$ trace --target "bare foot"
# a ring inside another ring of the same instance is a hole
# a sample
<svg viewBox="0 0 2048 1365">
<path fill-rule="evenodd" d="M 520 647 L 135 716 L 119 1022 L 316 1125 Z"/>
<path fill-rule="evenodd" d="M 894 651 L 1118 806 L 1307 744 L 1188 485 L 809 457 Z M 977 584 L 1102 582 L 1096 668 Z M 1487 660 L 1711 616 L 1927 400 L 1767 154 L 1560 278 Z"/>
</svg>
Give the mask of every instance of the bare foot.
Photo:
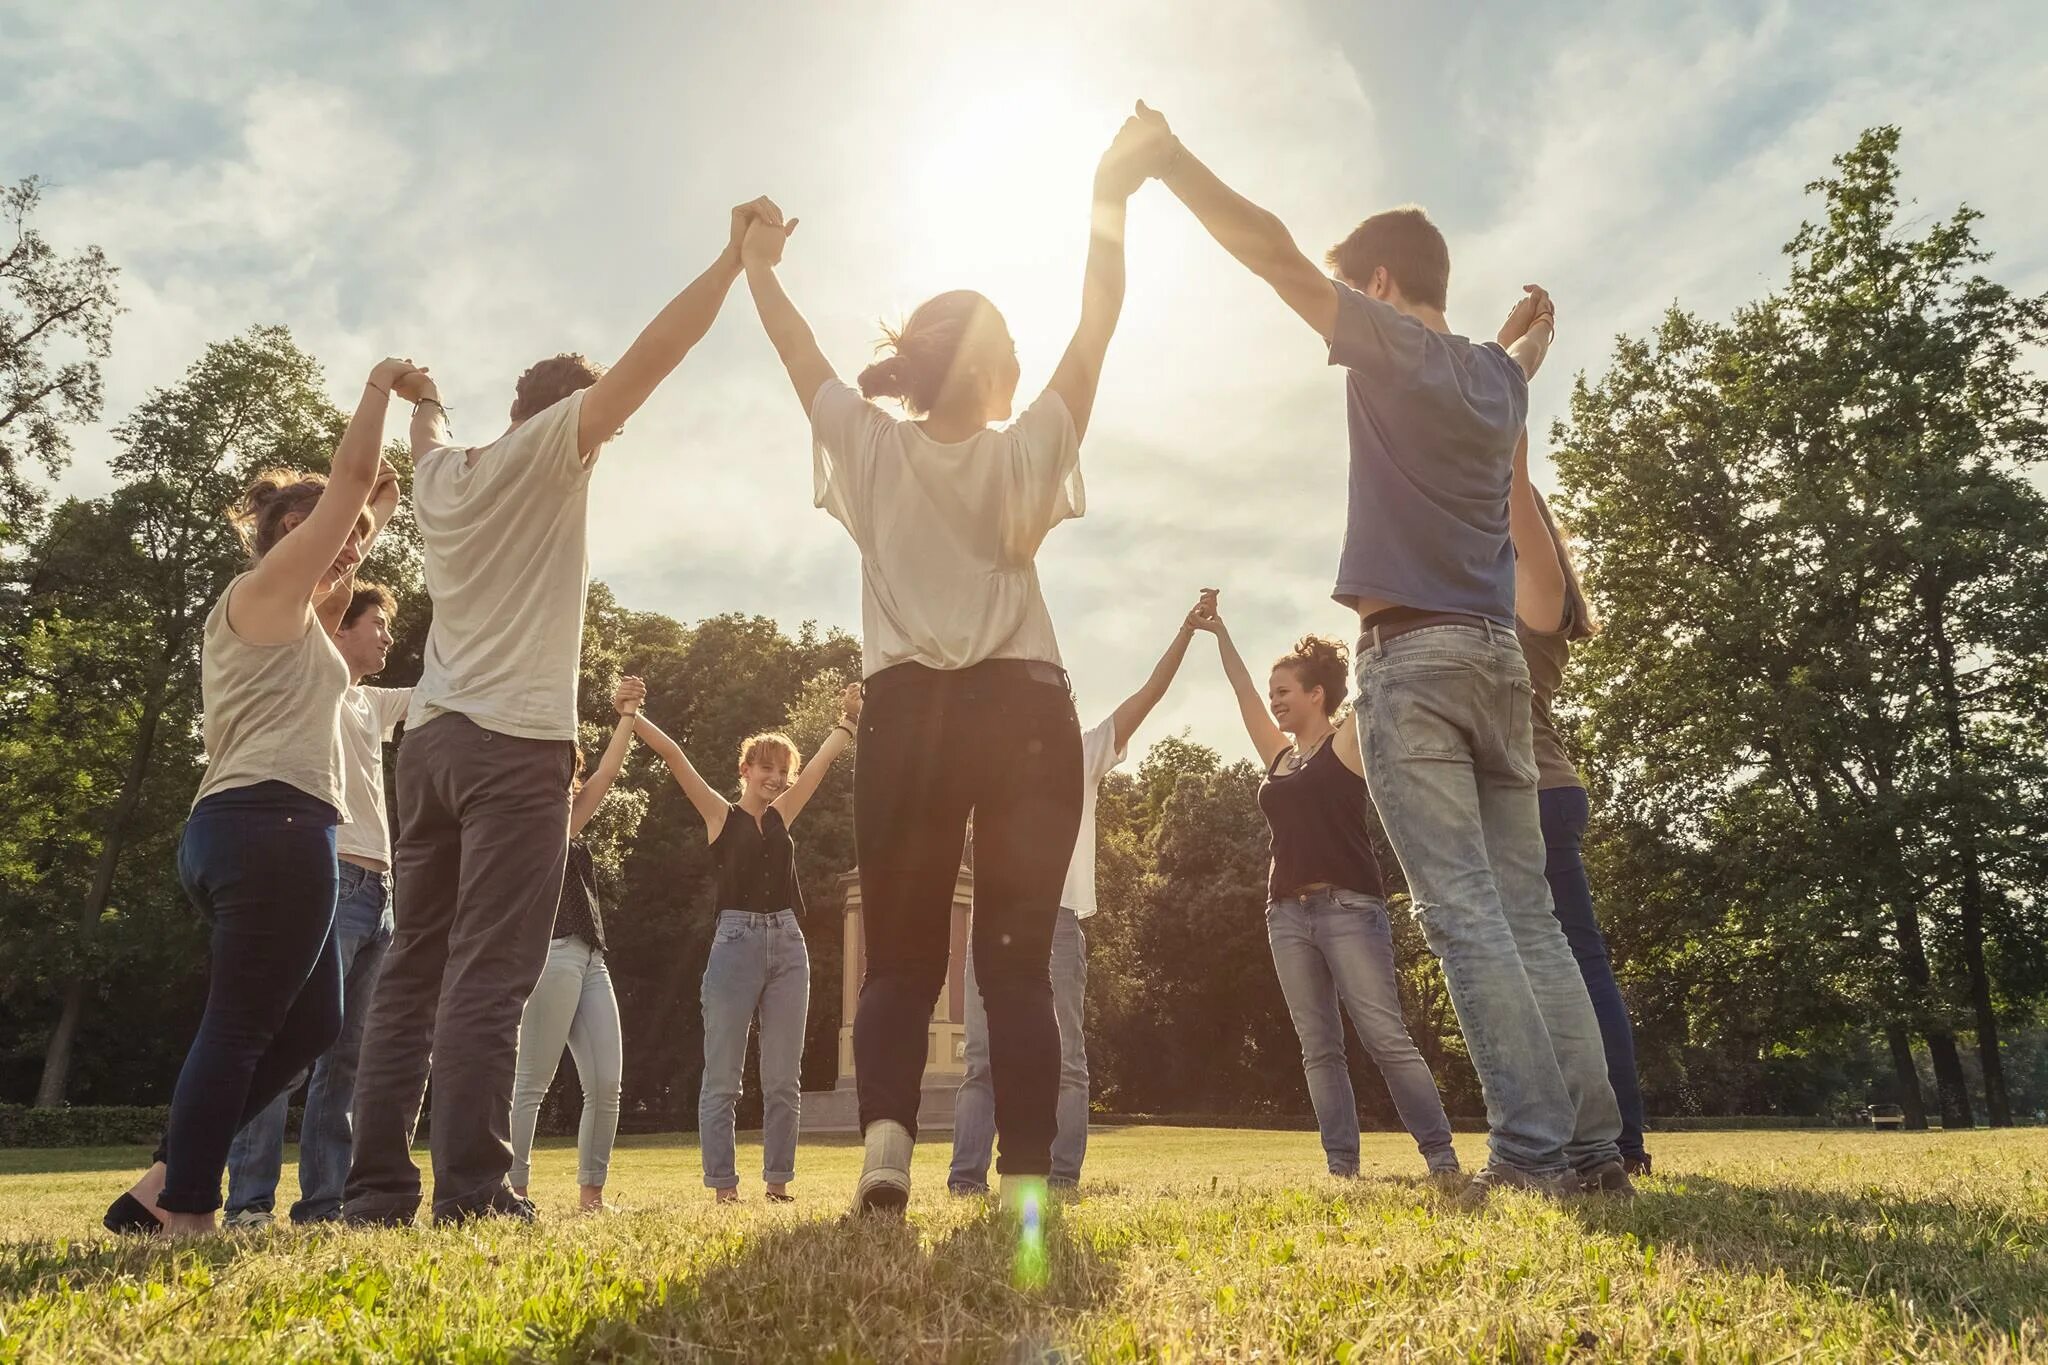
<svg viewBox="0 0 2048 1365">
<path fill-rule="evenodd" d="M 511 1191 L 517 1196 L 521 1198 L 529 1198 L 527 1186 L 514 1186 Z"/>
<path fill-rule="evenodd" d="M 584 1212 L 600 1211 L 603 1207 L 603 1185 L 581 1185 L 579 1189 L 579 1211 Z"/>
<path fill-rule="evenodd" d="M 209 1236 L 218 1232 L 216 1216 L 213 1212 L 198 1214 L 171 1212 L 164 1212 L 166 1230 L 169 1236 L 180 1239 Z"/>
<path fill-rule="evenodd" d="M 738 1186 L 723 1188 L 715 1190 L 715 1202 L 719 1204 L 735 1203 L 739 1202 L 739 1195 Z"/>
<path fill-rule="evenodd" d="M 167 1167 L 163 1162 L 153 1163 L 127 1193 L 162 1224 L 167 1231 L 175 1214 L 158 1207 L 157 1200 L 167 1180 Z"/>
<path fill-rule="evenodd" d="M 766 1184 L 766 1195 L 769 1202 L 783 1203 L 794 1202 L 794 1197 L 789 1193 L 786 1181 Z"/>
</svg>

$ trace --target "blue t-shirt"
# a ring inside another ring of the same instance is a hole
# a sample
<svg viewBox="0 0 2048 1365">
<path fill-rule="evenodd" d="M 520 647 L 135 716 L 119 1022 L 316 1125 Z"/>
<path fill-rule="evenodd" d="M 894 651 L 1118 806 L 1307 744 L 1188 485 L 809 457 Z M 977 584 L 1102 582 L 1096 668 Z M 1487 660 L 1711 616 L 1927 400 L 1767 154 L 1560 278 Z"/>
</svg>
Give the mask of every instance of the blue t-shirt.
<svg viewBox="0 0 2048 1365">
<path fill-rule="evenodd" d="M 1499 344 L 1441 333 L 1383 303 L 1333 280 L 1339 307 L 1328 359 L 1346 368 L 1350 471 L 1348 524 L 1333 596 L 1348 606 L 1364 596 L 1419 609 L 1470 614 L 1514 628 L 1514 562 L 1509 533 L 1509 497 L 1513 452 L 1527 416 L 1527 379 Z"/>
</svg>

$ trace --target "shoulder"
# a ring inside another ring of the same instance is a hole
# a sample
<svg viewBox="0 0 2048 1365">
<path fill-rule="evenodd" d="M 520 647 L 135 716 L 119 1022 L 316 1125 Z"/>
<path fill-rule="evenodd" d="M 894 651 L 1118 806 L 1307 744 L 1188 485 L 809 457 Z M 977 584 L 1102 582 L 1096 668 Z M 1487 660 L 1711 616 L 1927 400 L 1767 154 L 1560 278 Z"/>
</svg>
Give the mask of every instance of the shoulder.
<svg viewBox="0 0 2048 1365">
<path fill-rule="evenodd" d="M 1057 441 L 1074 439 L 1075 427 L 1071 411 L 1059 393 L 1049 387 L 1007 426 L 1002 429 L 1002 434 L 1030 441 Z"/>
<path fill-rule="evenodd" d="M 857 389 L 835 376 L 823 381 L 810 401 L 809 412 L 814 427 L 835 431 L 868 427 L 879 429 L 893 427 L 897 421 L 878 405 L 862 395 Z"/>
</svg>

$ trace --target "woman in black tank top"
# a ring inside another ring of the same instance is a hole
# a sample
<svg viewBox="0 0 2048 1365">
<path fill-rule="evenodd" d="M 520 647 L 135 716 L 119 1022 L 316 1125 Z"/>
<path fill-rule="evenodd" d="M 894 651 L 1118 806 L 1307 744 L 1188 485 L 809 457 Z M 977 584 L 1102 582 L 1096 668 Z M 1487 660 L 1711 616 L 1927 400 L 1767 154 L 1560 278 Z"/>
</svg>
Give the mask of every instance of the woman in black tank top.
<svg viewBox="0 0 2048 1365">
<path fill-rule="evenodd" d="M 1342 1013 L 1349 1016 L 1385 1080 L 1403 1124 L 1418 1145 L 1430 1174 L 1456 1175 L 1458 1164 L 1449 1124 L 1434 1082 L 1403 1021 L 1383 883 L 1367 829 L 1367 792 L 1354 712 L 1334 720 L 1347 692 L 1348 656 L 1341 643 L 1307 635 L 1272 667 L 1266 701 L 1262 699 L 1216 608 L 1215 594 L 1205 592 L 1196 623 L 1216 635 L 1223 666 L 1266 774 L 1258 799 L 1273 838 L 1266 913 L 1269 947 L 1302 1049 L 1304 1070 L 1330 1174 L 1349 1178 L 1359 1172 L 1360 1144 L 1357 1105 L 1345 1057 Z"/>
</svg>

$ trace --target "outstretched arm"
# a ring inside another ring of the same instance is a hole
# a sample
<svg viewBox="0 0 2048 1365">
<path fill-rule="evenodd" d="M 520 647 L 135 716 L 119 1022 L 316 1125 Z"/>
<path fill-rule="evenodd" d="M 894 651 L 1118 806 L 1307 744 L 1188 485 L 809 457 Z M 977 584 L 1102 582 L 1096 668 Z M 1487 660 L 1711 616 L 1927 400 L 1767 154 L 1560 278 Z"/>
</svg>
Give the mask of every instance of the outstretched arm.
<svg viewBox="0 0 2048 1365">
<path fill-rule="evenodd" d="M 579 413 L 578 448 L 586 464 L 593 460 L 600 446 L 625 424 L 710 329 L 741 269 L 739 239 L 754 204 L 733 209 L 730 238 L 713 263 L 676 297 L 646 327 L 617 362 L 586 390 Z"/>
<path fill-rule="evenodd" d="M 820 387 L 837 376 L 817 343 L 811 328 L 784 291 L 775 272 L 787 240 L 797 225 L 793 218 L 784 224 L 779 208 L 764 199 L 758 203 L 743 240 L 742 253 L 749 289 L 764 329 L 783 364 L 808 419 Z"/>
<path fill-rule="evenodd" d="M 608 744 L 595 770 L 588 775 L 572 801 L 569 828 L 571 838 L 577 837 L 599 809 L 621 769 L 634 732 L 634 718 L 631 711 L 622 711 Z M 637 700 L 631 704 L 637 709 Z"/>
<path fill-rule="evenodd" d="M 811 759 L 802 769 L 794 783 L 771 804 L 782 816 L 785 825 L 792 825 L 815 793 L 833 762 L 852 740 L 862 705 L 861 686 L 856 683 L 848 686 L 842 697 L 842 716 Z"/>
<path fill-rule="evenodd" d="M 1334 283 L 1301 252 L 1284 223 L 1276 215 L 1246 199 L 1219 179 L 1172 135 L 1163 116 L 1139 102 L 1137 116 L 1167 143 L 1165 163 L 1159 177 L 1225 250 L 1276 290 L 1282 300 L 1328 341 L 1333 337 L 1338 313 Z"/>
<path fill-rule="evenodd" d="M 1276 758 L 1289 744 L 1287 737 L 1273 720 L 1210 594 L 1205 594 L 1207 613 L 1198 608 L 1192 619 L 1197 628 L 1211 631 L 1217 638 L 1221 663 L 1236 698 L 1247 733 L 1266 768 L 1270 770 Z"/>
<path fill-rule="evenodd" d="M 403 378 L 394 390 L 397 396 L 415 403 L 408 430 L 412 456 L 415 467 L 429 451 L 450 443 L 451 433 L 436 381 L 423 369 Z"/>
<path fill-rule="evenodd" d="M 1138 728 L 1162 698 L 1182 664 L 1196 628 L 1196 615 L 1203 609 L 1199 604 L 1183 621 L 1174 638 L 1143 685 L 1116 708 L 1112 715 L 1114 748 L 1119 754 L 1127 748 Z"/>
<path fill-rule="evenodd" d="M 1125 235 L 1127 201 L 1149 173 L 1161 164 L 1166 144 L 1135 117 L 1128 120 L 1098 164 L 1091 202 L 1091 239 L 1085 267 L 1080 323 L 1047 387 L 1058 394 L 1074 421 L 1077 441 L 1085 435 L 1110 340 L 1120 316 L 1126 288 Z"/>
<path fill-rule="evenodd" d="M 1547 635 L 1562 629 L 1566 586 L 1560 554 L 1542 511 L 1539 492 L 1534 488 L 1528 472 L 1528 434 L 1524 429 L 1514 454 L 1510 504 L 1510 528 L 1515 557 L 1516 593 L 1515 607 L 1518 618 L 1533 631 Z"/>
<path fill-rule="evenodd" d="M 1502 326 L 1497 341 L 1519 365 L 1528 379 L 1533 379 L 1543 363 L 1555 335 L 1554 305 L 1546 290 L 1536 284 L 1524 285 L 1524 296 L 1517 303 Z"/>
<path fill-rule="evenodd" d="M 730 804 L 703 779 L 677 743 L 643 714 L 636 713 L 633 718 L 633 732 L 660 757 L 705 824 L 708 840 L 716 840 L 731 809 Z"/>
</svg>

